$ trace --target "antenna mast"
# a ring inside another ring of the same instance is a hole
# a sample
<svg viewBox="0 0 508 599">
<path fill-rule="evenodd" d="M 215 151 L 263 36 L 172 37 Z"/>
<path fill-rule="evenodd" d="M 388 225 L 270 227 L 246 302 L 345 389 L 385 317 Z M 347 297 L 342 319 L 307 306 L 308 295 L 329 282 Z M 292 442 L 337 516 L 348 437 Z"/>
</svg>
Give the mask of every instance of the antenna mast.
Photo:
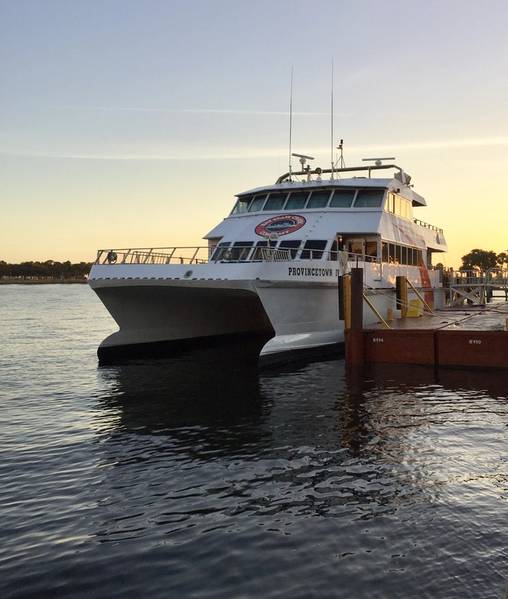
<svg viewBox="0 0 508 599">
<path fill-rule="evenodd" d="M 290 83 L 290 92 L 289 115 L 289 151 L 288 155 L 289 159 L 289 181 L 292 181 L 292 166 L 291 162 L 292 152 L 292 134 L 293 100 L 293 72 L 294 68 L 292 64 L 291 70 Z"/>
<path fill-rule="evenodd" d="M 346 167 L 343 155 L 343 151 L 344 141 L 343 139 L 340 139 L 339 147 L 338 145 L 337 148 L 340 152 L 340 155 L 337 161 L 339 164 L 339 168 L 341 168 L 341 169 Z"/>
<path fill-rule="evenodd" d="M 330 113 L 331 117 L 330 124 L 330 147 L 331 155 L 330 153 L 331 167 L 331 179 L 334 180 L 334 116 L 334 61 L 332 56 L 331 65 L 331 102 Z"/>
</svg>

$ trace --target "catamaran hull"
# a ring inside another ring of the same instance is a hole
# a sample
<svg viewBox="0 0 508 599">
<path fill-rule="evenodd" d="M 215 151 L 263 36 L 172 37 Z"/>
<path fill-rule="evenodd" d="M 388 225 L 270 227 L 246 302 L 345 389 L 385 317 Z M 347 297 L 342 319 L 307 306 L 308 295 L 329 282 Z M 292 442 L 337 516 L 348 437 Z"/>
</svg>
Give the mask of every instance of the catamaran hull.
<svg viewBox="0 0 508 599">
<path fill-rule="evenodd" d="M 193 346 L 220 342 L 228 340 L 247 340 L 260 350 L 275 333 L 256 293 L 248 288 L 233 288 L 225 286 L 210 286 L 182 284 L 166 284 L 162 285 L 143 283 L 117 285 L 112 282 L 108 284 L 92 285 L 94 290 L 121 329 L 105 339 L 97 349 L 100 362 L 112 362 L 130 357 L 168 355 Z"/>
<path fill-rule="evenodd" d="M 337 284 L 323 282 L 315 284 L 277 281 L 177 281 L 91 281 L 92 287 L 121 329 L 105 339 L 98 349 L 100 363 L 110 363 L 134 357 L 155 357 L 173 355 L 189 348 L 232 343 L 267 361 L 277 360 L 281 356 L 303 351 L 322 350 L 344 342 L 343 322 L 339 320 Z M 394 306 L 394 293 L 387 290 L 373 298 L 381 313 Z M 368 307 L 364 307 L 364 321 L 366 325 L 379 319 Z"/>
</svg>

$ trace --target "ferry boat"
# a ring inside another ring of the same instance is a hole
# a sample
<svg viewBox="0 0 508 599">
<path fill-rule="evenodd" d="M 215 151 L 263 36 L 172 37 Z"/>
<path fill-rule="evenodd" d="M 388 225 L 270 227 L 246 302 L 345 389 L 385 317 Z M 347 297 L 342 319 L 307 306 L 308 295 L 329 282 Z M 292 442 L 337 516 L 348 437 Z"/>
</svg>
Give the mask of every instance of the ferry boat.
<svg viewBox="0 0 508 599">
<path fill-rule="evenodd" d="M 132 356 L 165 355 L 180 347 L 246 337 L 256 340 L 256 350 L 263 358 L 281 356 L 285 352 L 326 348 L 344 341 L 344 324 L 339 318 L 339 278 L 355 266 L 363 268 L 365 290 L 371 306 L 364 304 L 364 324 L 379 322 L 379 316 L 395 308 L 396 275 L 405 275 L 413 286 L 421 290 L 427 302 L 440 303 L 440 271 L 433 269 L 433 254 L 448 251 L 443 230 L 413 217 L 413 210 L 426 206 L 426 200 L 413 190 L 410 176 L 390 159 L 363 159 L 375 162 L 358 166 L 326 169 L 313 168 L 306 162 L 313 157 L 298 155 L 301 163 L 300 171 L 284 173 L 275 183 L 238 193 L 230 214 L 204 237 L 208 245 L 199 247 L 100 249 L 89 276 L 89 283 L 118 325 L 120 329 L 105 339 L 98 349 L 99 361 L 110 362 Z"/>
</svg>

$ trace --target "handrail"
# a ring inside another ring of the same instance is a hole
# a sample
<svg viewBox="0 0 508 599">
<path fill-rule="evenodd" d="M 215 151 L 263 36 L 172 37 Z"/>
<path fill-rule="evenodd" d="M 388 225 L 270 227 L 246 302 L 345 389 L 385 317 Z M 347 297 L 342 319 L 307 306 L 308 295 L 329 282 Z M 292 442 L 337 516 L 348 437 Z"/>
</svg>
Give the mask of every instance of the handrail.
<svg viewBox="0 0 508 599">
<path fill-rule="evenodd" d="M 473 286 L 475 285 L 508 287 L 508 269 L 496 267 L 489 269 L 484 273 L 474 269 L 464 270 L 455 270 L 451 269 L 447 271 L 443 271 L 444 282 L 450 286 Z"/>
<path fill-rule="evenodd" d="M 95 264 L 102 265 L 137 264 L 200 264 L 207 263 L 209 258 L 209 248 L 206 246 L 197 246 L 184 247 L 139 248 L 107 249 L 102 249 L 98 250 Z"/>
<path fill-rule="evenodd" d="M 414 217 L 413 222 L 418 225 L 443 234 L 444 233 L 443 229 L 431 224 L 427 223 L 416 218 L 415 219 Z"/>
<path fill-rule="evenodd" d="M 277 179 L 276 184 L 279 184 L 287 180 L 291 181 L 291 176 L 300 176 L 319 175 L 331 173 L 338 174 L 345 172 L 367 171 L 370 179 L 371 175 L 371 171 L 375 170 L 390 169 L 395 169 L 402 173 L 402 168 L 394 164 L 384 164 L 380 165 L 376 165 L 327 169 L 317 168 L 313 170 L 309 169 L 295 172 L 295 171 L 285 173 Z"/>
<path fill-rule="evenodd" d="M 96 259 L 94 264 L 103 266 L 126 265 L 204 264 L 212 261 L 216 247 L 200 246 L 183 246 L 181 247 L 127 248 L 119 249 L 115 248 L 98 250 Z M 235 254 L 228 252 L 220 254 L 213 262 L 227 263 L 250 262 L 260 261 L 264 262 L 283 261 L 290 261 L 307 262 L 308 260 L 337 261 L 343 264 L 364 262 L 381 263 L 377 256 L 349 253 L 345 251 L 326 251 L 322 249 L 300 248 L 288 248 L 245 246 L 236 246 L 233 250 L 240 250 Z M 247 254 L 241 251 L 248 250 Z"/>
</svg>

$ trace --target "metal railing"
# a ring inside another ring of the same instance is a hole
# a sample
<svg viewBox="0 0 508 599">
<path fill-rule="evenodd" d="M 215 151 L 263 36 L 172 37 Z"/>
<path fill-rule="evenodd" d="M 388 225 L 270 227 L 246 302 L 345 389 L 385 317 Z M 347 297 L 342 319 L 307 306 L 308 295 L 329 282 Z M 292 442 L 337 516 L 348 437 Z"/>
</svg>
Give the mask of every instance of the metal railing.
<svg viewBox="0 0 508 599">
<path fill-rule="evenodd" d="M 98 250 L 95 264 L 105 265 L 126 264 L 200 264 L 208 263 L 209 253 L 209 248 L 205 246 L 199 246 L 195 247 L 173 247 L 151 248 L 106 249 L 102 249 Z"/>
<path fill-rule="evenodd" d="M 284 248 L 280 249 L 268 247 L 261 247 L 261 261 L 291 261 L 295 259 L 290 249 Z"/>
<path fill-rule="evenodd" d="M 453 270 L 443 271 L 443 280 L 449 285 L 461 285 L 463 286 L 476 285 L 499 286 L 504 287 L 508 286 L 508 269 L 496 268 L 489 269 L 484 273 L 477 270 Z"/>
<path fill-rule="evenodd" d="M 420 226 L 428 229 L 442 234 L 444 233 L 443 229 L 433 225 L 425 222 L 415 218 L 414 217 L 413 222 L 416 224 Z"/>
<path fill-rule="evenodd" d="M 319 260 L 339 262 L 344 265 L 351 263 L 355 264 L 368 262 L 373 263 L 379 263 L 377 256 L 349 253 L 345 251 L 326 251 L 322 249 L 298 248 L 256 247 L 250 246 L 242 247 L 236 246 L 233 251 L 218 254 L 218 258 L 214 258 L 216 247 L 198 246 L 178 247 L 103 249 L 98 250 L 95 265 L 158 265 L 181 264 L 204 264 L 210 262 L 229 263 L 258 261 L 265 262 L 273 262 Z"/>
</svg>

